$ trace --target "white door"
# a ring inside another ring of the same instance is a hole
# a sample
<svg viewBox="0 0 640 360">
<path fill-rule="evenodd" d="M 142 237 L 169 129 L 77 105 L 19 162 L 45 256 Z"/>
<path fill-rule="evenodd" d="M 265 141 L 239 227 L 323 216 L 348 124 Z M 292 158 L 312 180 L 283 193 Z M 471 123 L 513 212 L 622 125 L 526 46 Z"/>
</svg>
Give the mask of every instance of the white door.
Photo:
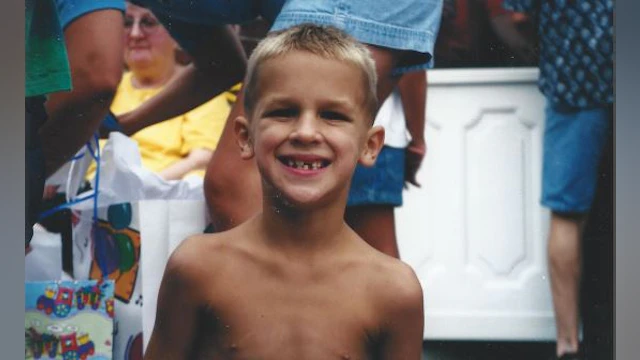
<svg viewBox="0 0 640 360">
<path fill-rule="evenodd" d="M 548 226 L 548 212 L 539 205 L 544 111 L 545 102 L 536 85 L 537 69 L 466 69 L 462 70 L 433 70 L 428 73 L 427 119 L 426 138 L 428 149 L 427 156 L 418 176 L 422 189 L 413 187 L 404 193 L 404 205 L 396 211 L 398 240 L 402 259 L 413 266 L 423 286 L 425 301 L 425 339 L 554 340 L 555 331 L 546 262 L 546 238 Z"/>
</svg>

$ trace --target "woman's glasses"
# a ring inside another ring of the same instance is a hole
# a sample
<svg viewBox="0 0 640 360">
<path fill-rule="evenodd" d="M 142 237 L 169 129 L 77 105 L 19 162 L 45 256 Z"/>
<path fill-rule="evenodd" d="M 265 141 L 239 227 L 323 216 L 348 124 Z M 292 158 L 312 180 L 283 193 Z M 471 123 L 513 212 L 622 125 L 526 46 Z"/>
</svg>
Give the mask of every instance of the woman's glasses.
<svg viewBox="0 0 640 360">
<path fill-rule="evenodd" d="M 129 16 L 125 16 L 124 21 L 124 26 L 125 32 L 130 33 L 132 30 L 136 22 L 137 22 L 140 30 L 144 33 L 148 35 L 153 33 L 157 31 L 161 26 L 158 20 L 152 17 L 148 16 L 144 16 L 136 20 L 135 18 Z"/>
</svg>

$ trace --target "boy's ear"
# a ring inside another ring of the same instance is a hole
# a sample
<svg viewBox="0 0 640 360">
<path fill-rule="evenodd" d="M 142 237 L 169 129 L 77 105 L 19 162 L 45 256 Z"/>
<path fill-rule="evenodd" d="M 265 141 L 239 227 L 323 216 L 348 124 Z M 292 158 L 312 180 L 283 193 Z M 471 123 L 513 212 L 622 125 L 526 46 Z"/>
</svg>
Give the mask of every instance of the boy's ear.
<svg viewBox="0 0 640 360">
<path fill-rule="evenodd" d="M 384 144 L 385 132 L 383 127 L 379 126 L 373 126 L 368 130 L 366 143 L 364 148 L 361 154 L 359 159 L 359 163 L 366 167 L 370 167 L 374 165 L 377 157 L 382 148 Z"/>
<path fill-rule="evenodd" d="M 242 159 L 251 159 L 254 155 L 253 148 L 249 131 L 249 124 L 247 119 L 243 116 L 239 116 L 234 119 L 234 132 L 236 137 L 236 141 L 240 149 L 240 154 Z"/>
</svg>

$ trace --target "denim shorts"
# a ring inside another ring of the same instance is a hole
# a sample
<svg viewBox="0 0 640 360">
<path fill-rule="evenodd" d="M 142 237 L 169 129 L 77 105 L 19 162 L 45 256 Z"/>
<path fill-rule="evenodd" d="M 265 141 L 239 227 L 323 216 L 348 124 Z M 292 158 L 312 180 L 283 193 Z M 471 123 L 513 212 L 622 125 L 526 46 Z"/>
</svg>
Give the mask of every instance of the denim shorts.
<svg viewBox="0 0 640 360">
<path fill-rule="evenodd" d="M 375 166 L 369 168 L 358 164 L 352 178 L 350 190 L 346 206 L 374 205 L 372 204 L 398 206 L 402 206 L 402 195 L 404 184 L 404 170 L 405 150 L 403 149 L 384 146 L 376 160 Z"/>
<path fill-rule="evenodd" d="M 557 213 L 584 213 L 589 211 L 594 197 L 597 183 L 599 164 L 602 157 L 603 149 L 611 130 L 613 111 L 612 106 L 583 110 L 568 111 L 555 109 L 549 106 L 546 110 L 546 119 L 544 137 L 543 156 L 542 191 L 541 201 L 542 205 Z"/>
<path fill-rule="evenodd" d="M 413 52 L 414 56 L 408 57 L 393 72 L 399 74 L 405 72 L 425 69 L 432 66 L 433 50 L 440 24 L 443 0 L 327 0 L 319 1 L 297 0 L 287 0 L 271 29 L 273 31 L 308 22 L 325 25 L 331 25 L 343 30 L 362 43 L 388 48 Z"/>
<path fill-rule="evenodd" d="M 62 26 L 64 30 L 72 21 L 81 16 L 94 11 L 109 9 L 115 9 L 124 12 L 125 8 L 125 0 L 55 0 Z"/>
</svg>

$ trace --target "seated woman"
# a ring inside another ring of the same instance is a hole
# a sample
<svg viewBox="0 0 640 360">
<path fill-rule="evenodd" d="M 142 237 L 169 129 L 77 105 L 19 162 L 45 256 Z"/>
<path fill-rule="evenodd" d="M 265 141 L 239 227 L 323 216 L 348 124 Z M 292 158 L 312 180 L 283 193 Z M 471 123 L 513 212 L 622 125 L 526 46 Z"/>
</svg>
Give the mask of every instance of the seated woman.
<svg viewBox="0 0 640 360">
<path fill-rule="evenodd" d="M 230 102 L 236 98 L 226 92 L 206 103 L 182 115 L 145 128 L 131 136 L 138 143 L 143 165 L 167 180 L 181 179 L 188 175 L 198 175 L 202 177 L 215 148 L 230 110 Z M 125 35 L 124 61 L 129 71 L 124 74 L 112 104 L 111 111 L 116 115 L 131 111 L 156 94 L 184 68 L 178 61 L 178 46 L 151 11 L 127 2 L 124 21 Z M 93 166 L 88 173 L 93 174 Z"/>
</svg>

